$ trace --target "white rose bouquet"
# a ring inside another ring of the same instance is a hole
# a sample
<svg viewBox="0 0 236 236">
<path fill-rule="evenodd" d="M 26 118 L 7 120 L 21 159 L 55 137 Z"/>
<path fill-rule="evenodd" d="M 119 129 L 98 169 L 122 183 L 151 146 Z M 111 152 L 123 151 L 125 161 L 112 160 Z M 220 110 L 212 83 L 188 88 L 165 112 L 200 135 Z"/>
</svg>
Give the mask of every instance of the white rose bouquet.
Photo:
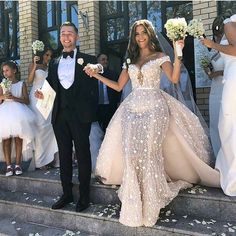
<svg viewBox="0 0 236 236">
<path fill-rule="evenodd" d="M 203 26 L 203 24 L 201 20 L 202 19 L 194 19 L 190 21 L 187 27 L 187 31 L 189 35 L 194 36 L 192 37 L 196 38 L 204 37 L 205 30 Z"/>
<path fill-rule="evenodd" d="M 12 81 L 8 80 L 9 79 L 4 78 L 0 84 L 1 88 L 2 86 L 3 94 L 5 94 L 9 93 L 11 89 Z"/>
<path fill-rule="evenodd" d="M 186 18 L 173 18 L 175 19 L 171 19 L 167 20 L 167 21 L 164 26 L 166 29 L 168 38 L 172 41 L 176 42 L 177 41 L 185 38 L 187 30 L 187 23 L 185 19 Z M 182 50 L 180 45 L 178 44 L 176 44 L 176 51 L 178 58 L 182 58 Z"/>
<path fill-rule="evenodd" d="M 40 64 L 42 63 L 42 59 L 44 48 L 45 47 L 43 42 L 39 40 L 37 40 L 33 42 L 32 47 L 34 55 L 39 56 L 40 58 L 39 62 L 38 60 L 37 63 Z"/>
</svg>

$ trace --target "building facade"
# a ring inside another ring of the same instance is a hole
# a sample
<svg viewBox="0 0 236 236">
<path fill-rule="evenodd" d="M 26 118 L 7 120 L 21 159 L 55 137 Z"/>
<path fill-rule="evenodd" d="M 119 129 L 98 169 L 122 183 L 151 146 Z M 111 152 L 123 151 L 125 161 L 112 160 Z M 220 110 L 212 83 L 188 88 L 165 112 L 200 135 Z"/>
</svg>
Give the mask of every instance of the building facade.
<svg viewBox="0 0 236 236">
<path fill-rule="evenodd" d="M 128 41 L 128 35 L 130 27 L 135 20 L 145 18 L 150 20 L 158 31 L 162 32 L 165 35 L 164 25 L 167 19 L 175 17 L 185 17 L 188 22 L 194 18 L 199 18 L 203 21 L 207 36 L 212 36 L 211 25 L 215 17 L 229 9 L 236 13 L 236 2 L 232 1 L 130 1 L 94 1 L 90 0 L 84 1 L 79 0 L 75 1 L 34 1 L 20 0 L 18 1 L 6 0 L 0 2 L 0 63 L 7 60 L 15 60 L 20 64 L 21 79 L 25 80 L 28 75 L 28 67 L 32 60 L 32 42 L 37 39 L 43 40 L 47 44 L 51 46 L 59 54 L 61 47 L 59 40 L 59 31 L 61 23 L 67 21 L 71 21 L 78 27 L 80 39 L 78 45 L 81 51 L 92 55 L 96 55 L 101 51 L 109 54 L 112 68 L 120 72 Z M 186 42 L 185 53 L 189 58 L 184 62 L 189 72 L 191 79 L 196 100 L 199 107 L 206 121 L 208 121 L 208 108 L 209 86 L 196 87 L 196 82 L 193 39 L 189 38 Z"/>
</svg>

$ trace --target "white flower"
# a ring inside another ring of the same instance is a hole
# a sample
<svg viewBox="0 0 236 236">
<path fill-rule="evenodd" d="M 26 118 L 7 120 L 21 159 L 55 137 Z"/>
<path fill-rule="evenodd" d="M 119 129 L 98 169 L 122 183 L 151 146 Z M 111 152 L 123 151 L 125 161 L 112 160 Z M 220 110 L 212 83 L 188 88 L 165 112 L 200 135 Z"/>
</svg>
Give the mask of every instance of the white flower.
<svg viewBox="0 0 236 236">
<path fill-rule="evenodd" d="M 83 65 L 84 61 L 83 58 L 78 58 L 77 61 L 78 64 Z"/>
<path fill-rule="evenodd" d="M 38 40 L 37 40 L 33 42 L 32 47 L 34 53 L 35 55 L 37 51 L 41 51 L 40 52 L 44 51 L 44 43 L 42 41 Z"/>
<path fill-rule="evenodd" d="M 203 69 L 205 68 L 209 68 L 212 67 L 211 62 L 211 60 L 208 55 L 203 55 L 200 59 L 200 64 Z"/>
<path fill-rule="evenodd" d="M 127 64 L 130 64 L 131 62 L 130 58 L 127 58 L 126 60 Z"/>
<path fill-rule="evenodd" d="M 12 83 L 13 82 L 7 79 L 5 77 L 0 84 L 1 88 L 2 86 L 3 94 L 4 94 L 8 92 L 10 92 Z"/>
<path fill-rule="evenodd" d="M 190 21 L 187 27 L 187 31 L 189 35 L 193 36 L 195 38 L 200 38 L 205 32 L 205 28 L 204 30 L 203 24 L 201 20 L 202 19 L 194 19 Z"/>
<path fill-rule="evenodd" d="M 170 40 L 175 41 L 182 39 L 184 39 L 186 34 L 187 27 L 187 23 L 185 19 L 186 18 L 173 18 L 175 19 L 171 19 L 167 20 L 167 21 L 164 26 L 165 27 L 167 31 L 167 35 Z"/>
</svg>

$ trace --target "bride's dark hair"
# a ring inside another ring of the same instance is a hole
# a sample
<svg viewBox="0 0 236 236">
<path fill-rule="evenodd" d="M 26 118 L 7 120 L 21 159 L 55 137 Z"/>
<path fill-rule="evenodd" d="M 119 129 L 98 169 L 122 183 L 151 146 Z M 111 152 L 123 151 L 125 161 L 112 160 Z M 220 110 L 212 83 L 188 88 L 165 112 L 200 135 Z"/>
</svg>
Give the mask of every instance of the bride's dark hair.
<svg viewBox="0 0 236 236">
<path fill-rule="evenodd" d="M 162 52 L 158 39 L 153 26 L 151 22 L 145 19 L 141 19 L 143 20 L 134 21 L 136 22 L 132 25 L 130 33 L 128 46 L 127 49 L 126 58 L 129 58 L 131 62 L 132 63 L 136 63 L 137 60 L 140 54 L 139 47 L 136 41 L 136 30 L 137 26 L 143 26 L 150 40 L 150 44 L 149 46 L 151 50 L 158 52 Z"/>
</svg>

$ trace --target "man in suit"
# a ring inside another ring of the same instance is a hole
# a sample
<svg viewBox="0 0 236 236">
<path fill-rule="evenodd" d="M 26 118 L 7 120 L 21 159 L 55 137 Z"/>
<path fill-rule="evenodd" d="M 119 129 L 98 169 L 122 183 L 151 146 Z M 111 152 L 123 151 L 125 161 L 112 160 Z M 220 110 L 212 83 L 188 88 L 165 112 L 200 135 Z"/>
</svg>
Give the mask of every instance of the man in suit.
<svg viewBox="0 0 236 236">
<path fill-rule="evenodd" d="M 52 209 L 58 209 L 62 208 L 69 203 L 73 201 L 72 189 L 73 185 L 72 180 L 72 147 L 74 143 L 78 165 L 78 172 L 80 197 L 76 205 L 76 212 L 84 211 L 89 205 L 89 198 L 91 171 L 91 160 L 89 138 L 91 124 L 96 118 L 96 113 L 98 101 L 98 90 L 97 81 L 85 74 L 83 70 L 84 66 L 88 63 L 96 63 L 96 58 L 92 56 L 79 52 L 76 47 L 76 43 L 78 39 L 78 30 L 74 24 L 66 21 L 60 28 L 60 41 L 63 47 L 63 51 L 62 56 L 50 62 L 47 80 L 56 93 L 52 114 L 52 122 L 59 149 L 60 171 L 61 182 L 63 190 L 63 194 L 59 200 L 52 205 Z M 42 92 L 36 91 L 36 97 L 43 98 Z"/>
<path fill-rule="evenodd" d="M 97 114 L 98 122 L 102 130 L 105 132 L 106 129 L 111 119 L 115 112 L 120 101 L 121 95 L 121 93 L 114 90 L 108 87 L 100 81 L 98 79 L 99 95 L 99 102 Z M 104 70 L 103 75 L 105 77 L 114 81 L 118 81 L 119 75 L 114 71 L 109 69 L 108 64 L 109 66 L 108 60 L 108 56 L 104 53 L 100 53 L 97 57 L 97 62 L 101 64 L 102 65 Z"/>
</svg>

